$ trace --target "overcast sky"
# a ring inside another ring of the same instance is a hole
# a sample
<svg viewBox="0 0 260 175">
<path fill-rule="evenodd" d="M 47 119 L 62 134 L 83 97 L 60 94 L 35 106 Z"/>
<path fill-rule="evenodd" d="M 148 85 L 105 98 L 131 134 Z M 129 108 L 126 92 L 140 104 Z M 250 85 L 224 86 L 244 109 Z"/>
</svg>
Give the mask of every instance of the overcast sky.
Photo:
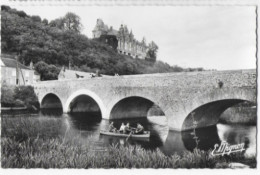
<svg viewBox="0 0 260 175">
<path fill-rule="evenodd" d="M 168 63 L 171 65 L 176 65 L 184 67 L 202 67 L 206 69 L 216 69 L 220 70 L 239 69 L 250 69 L 256 67 L 256 61 L 255 54 L 256 50 L 255 19 L 255 8 L 248 6 L 159 6 L 102 6 L 17 6 L 12 7 L 24 11 L 30 15 L 38 15 L 43 19 L 52 20 L 64 16 L 68 12 L 73 12 L 80 16 L 84 28 L 81 32 L 92 39 L 92 31 L 96 23 L 97 18 L 101 18 L 109 26 L 113 26 L 114 29 L 119 29 L 121 24 L 127 25 L 129 30 L 132 30 L 137 40 L 141 40 L 143 36 L 146 38 L 147 42 L 154 41 L 159 47 L 157 59 Z"/>
</svg>

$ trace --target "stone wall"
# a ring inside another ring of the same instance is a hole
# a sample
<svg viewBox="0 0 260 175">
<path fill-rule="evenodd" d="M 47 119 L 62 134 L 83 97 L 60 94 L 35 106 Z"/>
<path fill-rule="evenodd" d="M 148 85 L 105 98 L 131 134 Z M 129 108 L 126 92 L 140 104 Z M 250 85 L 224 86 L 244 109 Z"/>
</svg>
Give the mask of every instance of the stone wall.
<svg viewBox="0 0 260 175">
<path fill-rule="evenodd" d="M 74 97 L 83 93 L 89 96 L 95 100 L 100 108 L 103 118 L 110 118 L 113 107 L 120 101 L 128 97 L 140 97 L 152 102 L 159 106 L 165 114 L 168 119 L 170 129 L 175 130 L 181 130 L 192 129 L 191 125 L 183 127 L 184 122 L 191 112 L 202 106 L 212 102 L 224 100 L 231 100 L 233 105 L 234 100 L 241 100 L 256 101 L 256 70 L 239 70 L 235 71 L 216 71 L 194 72 L 171 73 L 159 74 L 152 74 L 125 76 L 113 77 L 99 77 L 91 79 L 84 79 L 65 81 L 48 81 L 39 83 L 34 87 L 40 101 L 47 93 L 55 93 L 61 100 L 64 112 L 68 112 L 68 105 Z M 219 85 L 220 81 L 224 84 L 220 89 Z M 231 103 L 227 103 L 227 107 Z M 214 110 L 216 110 L 213 105 Z"/>
</svg>

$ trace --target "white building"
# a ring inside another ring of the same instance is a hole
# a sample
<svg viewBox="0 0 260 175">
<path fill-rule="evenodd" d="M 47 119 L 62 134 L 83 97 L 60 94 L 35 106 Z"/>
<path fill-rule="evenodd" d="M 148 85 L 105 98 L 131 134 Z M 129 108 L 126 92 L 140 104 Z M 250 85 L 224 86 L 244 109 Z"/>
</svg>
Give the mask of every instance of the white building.
<svg viewBox="0 0 260 175">
<path fill-rule="evenodd" d="M 30 85 L 38 81 L 40 81 L 40 75 L 34 70 L 33 69 L 26 66 L 15 60 L 14 56 L 10 55 L 3 54 L 2 53 L 0 62 L 1 68 L 1 74 L 0 76 L 1 80 L 1 84 L 5 83 L 9 85 Z"/>
</svg>

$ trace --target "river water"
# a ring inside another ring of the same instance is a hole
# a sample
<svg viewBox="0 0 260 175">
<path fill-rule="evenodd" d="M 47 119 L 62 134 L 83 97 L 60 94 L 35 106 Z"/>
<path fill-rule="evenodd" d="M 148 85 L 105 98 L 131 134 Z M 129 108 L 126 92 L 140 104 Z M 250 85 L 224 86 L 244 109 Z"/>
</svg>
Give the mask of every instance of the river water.
<svg viewBox="0 0 260 175">
<path fill-rule="evenodd" d="M 114 126 L 119 129 L 122 122 L 126 123 L 129 122 L 131 127 L 136 127 L 136 123 L 141 123 L 145 129 L 151 132 L 150 140 L 138 140 L 130 138 L 126 142 L 126 138 L 101 135 L 99 134 L 100 130 L 107 130 L 108 126 L 111 121 L 102 119 L 101 118 L 100 114 L 92 113 L 85 113 L 63 114 L 60 112 L 47 110 L 49 111 L 43 111 L 38 114 L 34 114 L 34 117 L 61 117 L 69 127 L 79 133 L 83 139 L 90 137 L 95 142 L 105 147 L 113 144 L 126 145 L 139 145 L 145 149 L 149 149 L 153 150 L 158 148 L 166 155 L 171 155 L 175 153 L 181 154 L 185 150 L 192 151 L 196 147 L 203 150 L 208 150 L 214 148 L 214 145 L 222 141 L 226 141 L 230 144 L 234 144 L 245 143 L 246 150 L 244 156 L 249 157 L 256 155 L 256 126 L 236 125 L 218 124 L 214 126 L 201 129 L 195 129 L 199 141 L 197 145 L 193 137 L 194 137 L 191 133 L 192 131 L 181 132 L 173 131 L 169 131 L 166 117 L 162 116 L 155 116 L 144 118 L 120 120 L 114 120 Z"/>
</svg>

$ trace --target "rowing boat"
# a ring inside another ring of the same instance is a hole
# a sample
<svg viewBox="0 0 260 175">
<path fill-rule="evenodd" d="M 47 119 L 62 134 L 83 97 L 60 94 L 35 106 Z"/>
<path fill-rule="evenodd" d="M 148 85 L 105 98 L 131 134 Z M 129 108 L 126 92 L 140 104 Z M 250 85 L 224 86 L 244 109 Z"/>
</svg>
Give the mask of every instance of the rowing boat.
<svg viewBox="0 0 260 175">
<path fill-rule="evenodd" d="M 101 130 L 100 133 L 102 135 L 106 135 L 120 137 L 130 137 L 128 136 L 130 135 L 131 138 L 138 138 L 142 139 L 140 138 L 145 139 L 150 138 L 150 131 L 144 131 L 144 133 L 142 134 L 130 134 L 132 135 L 129 134 L 125 134 L 117 132 L 113 132 L 105 131 Z"/>
</svg>

